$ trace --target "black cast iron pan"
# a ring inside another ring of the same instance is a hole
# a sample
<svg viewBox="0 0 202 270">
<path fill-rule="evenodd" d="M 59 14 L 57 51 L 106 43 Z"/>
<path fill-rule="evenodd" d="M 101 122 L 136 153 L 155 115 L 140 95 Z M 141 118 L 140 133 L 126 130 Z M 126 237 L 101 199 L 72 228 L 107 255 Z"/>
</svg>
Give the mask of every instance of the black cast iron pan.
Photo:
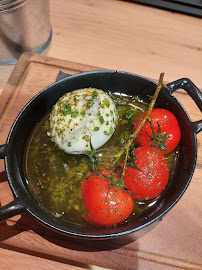
<svg viewBox="0 0 202 270">
<path fill-rule="evenodd" d="M 148 214 L 147 219 L 142 218 L 110 228 L 91 226 L 83 226 L 71 223 L 64 220 L 60 220 L 56 218 L 50 213 L 32 196 L 27 185 L 24 170 L 24 160 L 25 150 L 29 139 L 34 129 L 41 119 L 50 112 L 52 107 L 62 95 L 69 91 L 81 88 L 92 87 L 105 90 L 124 92 L 130 95 L 136 95 L 149 102 L 148 96 L 153 94 L 156 88 L 157 84 L 149 79 L 132 74 L 123 72 L 111 71 L 95 71 L 75 75 L 53 84 L 47 87 L 33 98 L 24 108 L 20 113 L 12 126 L 8 136 L 6 144 L 0 146 L 0 158 L 5 158 L 5 167 L 9 183 L 14 195 L 14 200 L 10 203 L 0 208 L 0 221 L 27 211 L 41 223 L 56 231 L 72 236 L 81 238 L 98 239 L 104 239 L 119 236 L 138 231 L 160 219 L 177 203 L 187 188 L 191 180 L 195 167 L 197 155 L 197 143 L 196 134 L 202 130 L 202 120 L 193 123 L 184 109 L 172 94 L 177 89 L 182 88 L 188 93 L 202 112 L 202 94 L 196 86 L 188 79 L 180 79 L 167 85 L 169 89 L 162 89 L 157 100 L 157 105 L 173 112 L 177 118 L 181 128 L 182 136 L 180 144 L 180 160 L 173 183 L 168 189 L 159 204 L 153 208 L 152 212 Z"/>
</svg>

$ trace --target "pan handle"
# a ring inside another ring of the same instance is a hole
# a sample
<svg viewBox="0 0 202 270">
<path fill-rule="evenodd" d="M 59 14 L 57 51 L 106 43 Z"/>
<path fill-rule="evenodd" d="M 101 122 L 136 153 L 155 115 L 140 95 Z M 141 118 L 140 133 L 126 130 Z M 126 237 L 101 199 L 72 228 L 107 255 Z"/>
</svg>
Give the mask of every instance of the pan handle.
<svg viewBox="0 0 202 270">
<path fill-rule="evenodd" d="M 182 79 L 177 80 L 168 84 L 167 85 L 171 94 L 176 90 L 179 89 L 183 89 L 189 94 L 196 104 L 202 113 L 202 95 L 201 91 L 197 88 L 191 80 L 186 78 L 182 78 Z M 192 127 L 195 134 L 199 133 L 202 129 L 202 120 L 198 120 L 200 121 L 192 122 Z"/>
<path fill-rule="evenodd" d="M 0 159 L 4 158 L 6 156 L 7 150 L 7 144 L 3 144 L 5 145 L 0 145 Z"/>
<path fill-rule="evenodd" d="M 0 222 L 6 219 L 10 218 L 19 214 L 23 214 L 21 213 L 26 212 L 26 207 L 22 204 L 18 198 L 15 198 L 13 201 L 4 206 L 0 207 Z"/>
<path fill-rule="evenodd" d="M 13 201 L 4 206 L 0 207 L 0 222 L 4 220 L 14 216 L 22 213 L 26 211 L 26 208 L 17 197 Z M 3 159 L 7 154 L 7 144 L 3 145 L 0 145 L 0 159 Z"/>
</svg>

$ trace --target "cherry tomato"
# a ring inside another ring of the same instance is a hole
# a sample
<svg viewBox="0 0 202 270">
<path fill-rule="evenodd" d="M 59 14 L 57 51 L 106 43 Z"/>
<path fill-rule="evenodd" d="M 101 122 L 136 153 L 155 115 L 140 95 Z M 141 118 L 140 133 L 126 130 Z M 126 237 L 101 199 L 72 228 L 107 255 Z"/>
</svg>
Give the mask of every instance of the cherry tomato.
<svg viewBox="0 0 202 270">
<path fill-rule="evenodd" d="M 141 200 L 148 200 L 156 197 L 163 191 L 167 184 L 169 176 L 169 168 L 168 163 L 166 159 L 162 153 L 157 149 L 152 147 L 142 146 L 144 147 L 139 147 L 135 149 L 133 153 L 134 161 L 134 166 L 128 167 L 126 168 L 124 177 L 124 181 L 127 188 L 133 195 L 134 199 Z"/>
<path fill-rule="evenodd" d="M 84 217 L 89 223 L 100 226 L 110 226 L 115 225 L 122 222 L 128 218 L 132 212 L 134 207 L 134 202 L 132 197 L 126 192 L 117 187 L 111 186 L 110 181 L 104 177 L 111 177 L 118 178 L 118 175 L 108 170 L 100 170 L 100 171 L 90 174 L 83 180 L 81 187 L 81 192 L 83 200 L 86 213 L 85 213 Z"/>
<path fill-rule="evenodd" d="M 162 151 L 163 155 L 169 153 L 176 148 L 180 140 L 181 135 L 181 131 L 177 120 L 173 113 L 165 109 L 157 108 L 158 109 L 153 109 L 150 116 L 151 120 L 151 124 L 147 121 L 137 135 L 136 140 L 137 144 L 140 146 L 151 146 L 156 148 Z M 137 127 L 138 127 L 140 123 L 142 118 L 146 115 L 146 112 L 139 116 L 139 117 L 136 121 L 133 127 L 133 131 L 135 131 Z M 152 125 L 153 127 L 153 132 L 152 129 Z"/>
</svg>

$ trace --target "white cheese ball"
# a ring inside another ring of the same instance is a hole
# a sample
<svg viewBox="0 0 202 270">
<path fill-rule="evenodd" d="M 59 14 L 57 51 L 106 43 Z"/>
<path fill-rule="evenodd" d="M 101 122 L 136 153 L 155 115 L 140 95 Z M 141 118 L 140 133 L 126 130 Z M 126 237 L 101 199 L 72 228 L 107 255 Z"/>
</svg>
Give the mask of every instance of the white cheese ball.
<svg viewBox="0 0 202 270">
<path fill-rule="evenodd" d="M 105 144 L 111 137 L 114 133 L 118 118 L 116 109 L 112 98 L 102 90 L 91 88 L 83 88 L 85 89 L 80 89 L 67 93 L 59 99 L 57 103 L 54 106 L 50 116 L 50 129 L 48 134 L 57 146 L 67 153 L 78 154 L 92 150 L 91 145 L 95 150 Z"/>
</svg>

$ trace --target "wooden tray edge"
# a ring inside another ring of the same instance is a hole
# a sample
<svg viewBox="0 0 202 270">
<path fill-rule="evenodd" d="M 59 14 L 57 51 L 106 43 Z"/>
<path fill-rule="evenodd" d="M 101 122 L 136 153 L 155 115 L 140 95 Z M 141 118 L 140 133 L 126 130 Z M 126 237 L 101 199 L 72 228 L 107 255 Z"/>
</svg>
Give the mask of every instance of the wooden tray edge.
<svg viewBox="0 0 202 270">
<path fill-rule="evenodd" d="M 0 121 L 9 102 L 10 98 L 11 99 L 20 80 L 28 66 L 31 62 L 36 62 L 54 66 L 62 68 L 67 68 L 73 71 L 80 72 L 84 72 L 96 70 L 100 70 L 101 68 L 96 67 L 64 60 L 60 60 L 58 59 L 45 56 L 28 53 L 23 53 L 18 62 L 14 68 L 0 96 Z"/>
</svg>

